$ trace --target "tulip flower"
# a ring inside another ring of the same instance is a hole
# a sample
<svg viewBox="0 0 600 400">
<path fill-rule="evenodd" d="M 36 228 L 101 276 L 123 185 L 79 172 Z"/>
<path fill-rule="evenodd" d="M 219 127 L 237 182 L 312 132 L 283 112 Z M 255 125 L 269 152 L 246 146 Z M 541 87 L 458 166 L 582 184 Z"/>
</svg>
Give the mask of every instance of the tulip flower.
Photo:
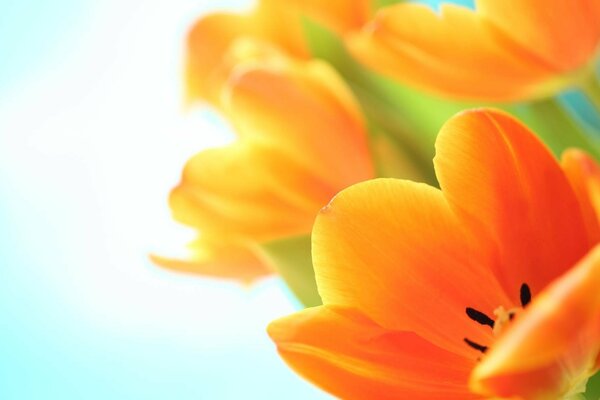
<svg viewBox="0 0 600 400">
<path fill-rule="evenodd" d="M 309 18 L 340 34 L 352 29 L 357 29 L 368 20 L 370 12 L 370 1 L 366 0 L 351 1 L 345 0 L 307 0 L 298 1 L 260 0 L 255 8 L 246 14 L 224 13 L 210 14 L 197 21 L 188 35 L 187 44 L 186 83 L 187 96 L 190 101 L 201 99 L 217 105 L 221 86 L 228 78 L 230 72 L 236 63 L 228 54 L 229 50 L 237 41 L 247 39 L 262 41 L 290 56 L 302 59 L 309 59 L 309 52 L 302 33 L 302 18 Z"/>
<path fill-rule="evenodd" d="M 449 98 L 489 101 L 508 101 L 525 100 L 550 96 L 569 86 L 582 86 L 600 106 L 600 92 L 594 79 L 594 67 L 600 43 L 600 3 L 596 0 L 475 0 L 475 10 L 452 4 L 442 4 L 439 13 L 422 4 L 404 3 L 384 8 L 360 33 L 349 35 L 348 42 L 350 49 L 357 58 L 374 69 L 406 83 Z"/>
<path fill-rule="evenodd" d="M 592 159 L 578 150 L 566 151 L 561 165 L 526 127 L 502 111 L 476 110 L 456 115 L 444 125 L 437 139 L 434 163 L 441 189 L 410 181 L 382 178 L 354 185 L 338 194 L 316 219 L 312 237 L 313 259 L 317 283 L 324 304 L 273 322 L 268 329 L 282 357 L 293 369 L 325 390 L 344 399 L 464 400 L 469 399 L 570 399 L 585 391 L 586 381 L 600 368 L 600 256 L 598 215 L 600 171 Z"/>
<path fill-rule="evenodd" d="M 368 146 L 366 129 L 352 94 L 333 69 L 321 61 L 298 61 L 280 58 L 238 65 L 222 93 L 223 109 L 240 138 L 228 146 L 205 150 L 193 157 L 185 166 L 181 182 L 171 193 L 170 204 L 175 220 L 201 231 L 201 239 L 191 245 L 191 256 L 185 260 L 154 259 L 163 266 L 207 275 L 248 280 L 274 272 L 272 264 L 266 261 L 260 245 L 274 240 L 309 234 L 316 214 L 335 193 L 350 185 L 374 177 L 374 171 Z"/>
</svg>

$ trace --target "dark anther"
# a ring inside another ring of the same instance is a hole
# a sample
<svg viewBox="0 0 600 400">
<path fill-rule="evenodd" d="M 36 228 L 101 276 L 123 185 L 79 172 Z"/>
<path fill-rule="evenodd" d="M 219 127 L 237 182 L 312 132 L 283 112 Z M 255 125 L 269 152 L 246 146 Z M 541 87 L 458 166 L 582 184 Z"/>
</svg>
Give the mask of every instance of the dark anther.
<svg viewBox="0 0 600 400">
<path fill-rule="evenodd" d="M 511 321 L 513 320 L 515 316 L 515 312 L 509 312 L 508 314 L 510 322 Z"/>
<path fill-rule="evenodd" d="M 529 286 L 525 283 L 524 282 L 521 286 L 520 291 L 520 299 L 522 307 L 526 306 L 530 303 L 531 299 L 531 292 Z"/>
<path fill-rule="evenodd" d="M 468 307 L 466 309 L 466 313 L 470 319 L 477 322 L 482 325 L 487 325 L 493 328 L 494 326 L 494 320 L 485 314 L 475 309 Z"/>
<path fill-rule="evenodd" d="M 481 345 L 468 339 L 469 338 L 464 338 L 465 343 L 474 349 L 484 353 L 487 351 L 488 347 L 486 346 Z"/>
</svg>

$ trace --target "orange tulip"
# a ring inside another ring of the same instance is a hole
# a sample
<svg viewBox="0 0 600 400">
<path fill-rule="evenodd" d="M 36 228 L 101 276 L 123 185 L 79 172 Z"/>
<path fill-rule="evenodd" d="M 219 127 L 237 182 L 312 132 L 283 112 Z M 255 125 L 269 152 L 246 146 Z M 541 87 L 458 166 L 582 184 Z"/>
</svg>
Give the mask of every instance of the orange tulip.
<svg viewBox="0 0 600 400">
<path fill-rule="evenodd" d="M 593 76 L 593 65 L 597 58 L 600 41 L 600 3 L 596 0 L 476 0 L 476 11 L 452 4 L 442 4 L 440 14 L 422 4 L 407 3 L 394 5 L 382 10 L 361 32 L 349 37 L 349 47 L 356 57 L 374 69 L 407 83 L 450 98 L 491 101 L 521 100 L 548 96 L 569 85 L 579 85 Z"/>
<path fill-rule="evenodd" d="M 368 398 L 387 399 L 566 399 L 583 389 L 586 381 L 600 366 L 600 247 L 594 247 L 598 241 L 598 189 L 600 170 L 589 157 L 578 151 L 567 151 L 561 166 L 539 140 L 519 122 L 499 111 L 479 110 L 461 113 L 446 123 L 437 138 L 434 164 L 442 190 L 415 182 L 392 179 L 378 179 L 354 185 L 338 194 L 318 215 L 313 231 L 313 259 L 317 282 L 324 304 L 271 323 L 269 332 L 286 362 L 303 376 L 337 396 L 350 399 Z"/>
<path fill-rule="evenodd" d="M 194 157 L 186 164 L 181 183 L 171 192 L 170 203 L 174 218 L 184 224 L 198 229 L 204 238 L 192 245 L 192 253 L 189 260 L 156 259 L 161 265 L 208 275 L 238 277 L 246 280 L 269 273 L 272 269 L 262 258 L 258 244 L 298 235 L 309 235 L 316 214 L 335 193 L 350 185 L 373 177 L 374 173 L 368 146 L 366 129 L 352 94 L 331 66 L 319 61 L 294 61 L 282 57 L 239 65 L 224 89 L 222 108 L 238 133 L 239 139 L 227 147 L 205 150 Z"/>
<path fill-rule="evenodd" d="M 303 59 L 309 59 L 308 49 L 303 37 L 302 26 L 302 19 L 306 17 L 319 23 L 340 34 L 352 29 L 357 29 L 368 20 L 370 11 L 370 0 L 295 0 L 291 1 L 269 0 L 260 0 L 255 9 L 246 14 L 220 13 L 208 15 L 197 21 L 189 34 L 187 42 L 186 85 L 189 100 L 205 100 L 218 105 L 220 88 L 236 63 L 229 54 L 231 47 L 241 40 L 250 39 L 261 41 L 274 48 L 291 56 Z"/>
</svg>

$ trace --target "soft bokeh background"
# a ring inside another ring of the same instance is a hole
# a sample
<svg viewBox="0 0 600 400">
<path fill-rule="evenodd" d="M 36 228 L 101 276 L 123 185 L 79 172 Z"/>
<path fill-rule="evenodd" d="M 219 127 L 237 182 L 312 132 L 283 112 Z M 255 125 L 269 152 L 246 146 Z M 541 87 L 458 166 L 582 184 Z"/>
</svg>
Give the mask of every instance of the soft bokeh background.
<svg viewBox="0 0 600 400">
<path fill-rule="evenodd" d="M 270 279 L 252 288 L 166 272 L 153 266 L 147 259 L 149 252 L 172 248 L 191 237 L 171 222 L 166 204 L 167 191 L 177 182 L 183 162 L 202 147 L 224 143 L 232 138 L 222 122 L 208 111 L 198 110 L 186 115 L 182 112 L 180 72 L 185 31 L 197 16 L 213 8 L 241 8 L 251 1 L 163 0 L 0 0 L 0 399 L 200 399 L 283 398 L 287 399 L 328 398 L 288 370 L 277 356 L 263 329 L 270 320 L 293 311 L 296 307 L 279 281 Z"/>
<path fill-rule="evenodd" d="M 182 114 L 180 78 L 183 37 L 193 18 L 215 6 L 215 2 L 182 0 L 46 0 L 0 1 L 0 399 L 162 399 L 319 398 L 320 393 L 283 366 L 264 332 L 269 320 L 295 310 L 278 281 L 270 280 L 248 290 L 232 284 L 167 273 L 149 263 L 147 253 L 183 242 L 189 237 L 174 229 L 166 204 L 167 191 L 178 179 L 183 162 L 202 147 L 226 141 L 230 135 L 210 113 Z M 219 1 L 219 7 L 241 5 Z"/>
</svg>

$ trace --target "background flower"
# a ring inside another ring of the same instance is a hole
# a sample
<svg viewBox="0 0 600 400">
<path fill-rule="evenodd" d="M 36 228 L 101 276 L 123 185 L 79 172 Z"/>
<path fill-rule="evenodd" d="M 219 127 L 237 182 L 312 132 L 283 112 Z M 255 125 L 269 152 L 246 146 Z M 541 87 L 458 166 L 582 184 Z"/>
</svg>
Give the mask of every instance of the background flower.
<svg viewBox="0 0 600 400">
<path fill-rule="evenodd" d="M 583 85 L 593 78 L 600 40 L 600 7 L 596 1 L 534 0 L 526 1 L 510 0 L 499 2 L 492 0 L 476 0 L 474 10 L 450 4 L 443 4 L 439 13 L 421 4 L 409 3 L 392 6 L 383 10 L 358 34 L 350 34 L 349 45 L 355 55 L 373 68 L 408 83 L 448 97 L 489 101 L 525 100 L 553 95 L 569 86 Z"/>
</svg>

